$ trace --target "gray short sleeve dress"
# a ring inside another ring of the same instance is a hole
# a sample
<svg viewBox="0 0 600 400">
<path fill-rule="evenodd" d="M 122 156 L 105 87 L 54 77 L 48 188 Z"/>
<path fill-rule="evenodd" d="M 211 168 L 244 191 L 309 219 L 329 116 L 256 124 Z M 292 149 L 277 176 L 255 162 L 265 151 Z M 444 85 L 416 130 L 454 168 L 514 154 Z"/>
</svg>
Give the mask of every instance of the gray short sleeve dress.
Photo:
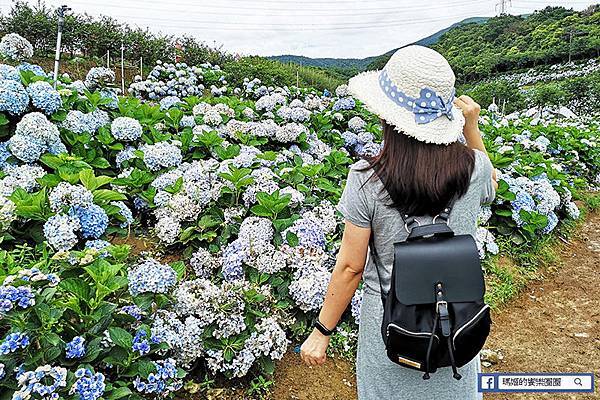
<svg viewBox="0 0 600 400">
<path fill-rule="evenodd" d="M 481 393 L 477 393 L 477 372 L 481 371 L 479 356 L 459 369 L 463 379 L 457 381 L 452 376 L 451 367 L 441 368 L 427 380 L 423 380 L 421 372 L 402 367 L 390 361 L 387 357 L 380 331 L 382 320 L 383 308 L 381 303 L 379 279 L 372 259 L 369 256 L 363 273 L 364 294 L 361 308 L 356 366 L 358 396 L 359 400 L 454 400 L 473 400 L 482 398 Z M 385 293 L 389 290 L 391 270 L 393 259 L 393 243 L 404 240 L 406 236 L 402 220 L 397 210 L 389 207 L 385 192 L 381 193 L 382 183 L 377 177 L 371 178 L 373 170 L 359 171 L 369 164 L 362 159 L 351 167 L 338 209 L 348 221 L 360 227 L 371 227 L 374 237 L 374 244 L 385 270 L 380 270 Z M 486 154 L 475 149 L 475 163 L 469 188 L 465 195 L 456 201 L 451 211 L 449 225 L 458 234 L 468 234 L 475 235 L 478 213 L 482 204 L 493 200 L 495 193 L 491 178 L 492 174 L 492 165 Z M 431 222 L 431 216 L 424 216 L 417 218 L 423 222 Z"/>
</svg>

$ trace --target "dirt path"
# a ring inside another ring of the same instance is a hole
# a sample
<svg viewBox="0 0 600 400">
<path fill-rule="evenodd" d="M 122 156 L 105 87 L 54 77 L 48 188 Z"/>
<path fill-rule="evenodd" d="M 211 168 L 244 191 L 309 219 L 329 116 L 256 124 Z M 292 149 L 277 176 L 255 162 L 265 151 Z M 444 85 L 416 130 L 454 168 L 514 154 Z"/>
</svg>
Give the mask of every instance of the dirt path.
<svg viewBox="0 0 600 400">
<path fill-rule="evenodd" d="M 556 272 L 547 272 L 544 280 L 529 283 L 522 293 L 505 308 L 493 315 L 494 324 L 486 348 L 499 352 L 504 358 L 497 364 L 483 369 L 487 372 L 596 372 L 596 394 L 486 394 L 485 399 L 501 400 L 508 399 L 573 399 L 577 400 L 600 399 L 600 391 L 598 387 L 600 375 L 600 213 L 588 217 L 578 234 L 570 243 L 561 247 L 562 263 Z M 356 388 L 353 363 L 337 359 L 328 360 L 324 367 L 305 367 L 297 354 L 290 353 L 277 365 L 275 377 L 276 385 L 273 395 L 274 400 L 356 400 Z"/>
<path fill-rule="evenodd" d="M 596 213 L 588 218 L 576 238 L 569 244 L 562 247 L 561 252 L 562 264 L 556 273 L 547 277 L 542 281 L 532 283 L 506 308 L 495 315 L 491 336 L 486 345 L 487 348 L 500 351 L 504 358 L 501 362 L 485 370 L 495 372 L 596 372 L 596 394 L 493 394 L 485 397 L 492 399 L 600 399 L 598 387 L 600 369 L 600 214 Z"/>
</svg>

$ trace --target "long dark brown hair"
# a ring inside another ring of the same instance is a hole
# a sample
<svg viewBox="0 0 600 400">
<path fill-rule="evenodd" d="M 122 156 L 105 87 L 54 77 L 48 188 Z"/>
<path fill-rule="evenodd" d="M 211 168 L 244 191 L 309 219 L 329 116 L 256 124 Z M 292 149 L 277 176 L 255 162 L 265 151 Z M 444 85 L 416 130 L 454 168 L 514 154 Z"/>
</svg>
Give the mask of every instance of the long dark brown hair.
<svg viewBox="0 0 600 400">
<path fill-rule="evenodd" d="M 454 197 L 458 198 L 465 194 L 468 188 L 475 161 L 475 156 L 473 151 L 458 141 L 448 145 L 439 145 L 422 142 L 397 131 L 384 121 L 382 121 L 384 146 L 379 155 L 367 159 L 370 165 L 365 168 L 373 170 L 381 180 L 391 200 L 391 205 L 405 214 L 416 216 L 421 215 L 435 215 L 441 212 Z"/>
</svg>

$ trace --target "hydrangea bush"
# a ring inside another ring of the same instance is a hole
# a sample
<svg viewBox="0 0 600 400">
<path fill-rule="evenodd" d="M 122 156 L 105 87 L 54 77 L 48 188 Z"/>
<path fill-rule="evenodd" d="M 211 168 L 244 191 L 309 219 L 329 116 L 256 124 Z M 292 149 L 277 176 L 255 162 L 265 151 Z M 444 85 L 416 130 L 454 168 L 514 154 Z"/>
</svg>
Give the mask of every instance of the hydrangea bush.
<svg viewBox="0 0 600 400">
<path fill-rule="evenodd" d="M 4 248 L 0 256 L 0 386 L 17 398 L 115 399 L 172 397 L 188 379 L 219 375 L 230 379 L 272 373 L 276 361 L 309 330 L 311 320 L 322 304 L 341 239 L 343 220 L 335 209 L 350 165 L 361 157 L 378 153 L 382 147 L 379 123 L 341 85 L 334 95 L 301 88 L 271 87 L 248 77 L 241 87 L 231 88 L 218 67 L 159 63 L 145 82 L 139 79 L 131 85 L 128 96 L 117 98 L 111 84 L 115 76 L 103 68 L 92 68 L 84 82 L 59 82 L 55 90 L 44 75 L 0 64 L 0 100 L 0 129 L 4 136 L 0 148 L 0 225 Z M 481 209 L 476 240 L 482 258 L 492 258 L 507 241 L 525 249 L 541 237 L 552 234 L 563 220 L 580 218 L 573 196 L 600 184 L 598 125 L 594 120 L 551 121 L 517 115 L 505 120 L 482 116 L 482 130 L 493 163 L 499 170 L 500 185 L 495 202 Z M 363 291 L 359 288 L 342 320 L 343 334 L 335 339 L 345 349 L 355 342 Z M 141 236 L 153 244 L 142 253 L 130 249 Z"/>
</svg>

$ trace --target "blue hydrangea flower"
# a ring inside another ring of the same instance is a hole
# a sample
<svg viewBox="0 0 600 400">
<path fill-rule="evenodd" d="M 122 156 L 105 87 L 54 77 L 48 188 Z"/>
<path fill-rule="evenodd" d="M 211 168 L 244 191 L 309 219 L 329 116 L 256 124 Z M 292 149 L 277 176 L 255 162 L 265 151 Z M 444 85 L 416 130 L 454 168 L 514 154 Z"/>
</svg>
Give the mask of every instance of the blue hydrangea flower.
<svg viewBox="0 0 600 400">
<path fill-rule="evenodd" d="M 45 143 L 38 139 L 15 134 L 9 139 L 8 146 L 9 149 L 14 156 L 22 161 L 29 163 L 32 163 L 38 160 L 45 151 L 46 147 Z"/>
<path fill-rule="evenodd" d="M 363 288 L 359 289 L 357 289 L 351 300 L 351 313 L 354 318 L 356 323 L 359 324 L 360 320 L 360 313 L 363 297 Z"/>
<path fill-rule="evenodd" d="M 162 141 L 154 144 L 145 144 L 139 147 L 144 154 L 143 159 L 145 163 L 151 171 L 156 171 L 162 168 L 166 168 L 178 166 L 182 161 L 182 156 L 181 149 L 175 144 Z"/>
<path fill-rule="evenodd" d="M 190 115 L 187 115 L 183 116 L 180 122 L 180 126 L 183 127 L 192 127 L 192 128 L 197 125 L 196 124 L 194 116 Z"/>
<path fill-rule="evenodd" d="M 341 136 L 344 141 L 345 146 L 352 148 L 353 147 L 358 143 L 358 135 L 355 133 L 350 131 L 346 131 L 341 134 Z"/>
<path fill-rule="evenodd" d="M 0 55 L 10 60 L 17 61 L 33 57 L 33 47 L 29 41 L 16 33 L 10 33 L 5 35 L 4 35 L 0 41 Z"/>
<path fill-rule="evenodd" d="M 140 321 L 142 320 L 144 313 L 137 305 L 133 304 L 134 305 L 129 305 L 121 307 L 120 312 L 131 316 L 137 320 Z"/>
<path fill-rule="evenodd" d="M 87 114 L 86 113 L 87 123 L 92 132 L 96 132 L 100 127 L 105 126 L 111 123 L 110 117 L 106 111 L 97 109 Z"/>
<path fill-rule="evenodd" d="M 8 148 L 8 142 L 1 142 L 0 145 L 0 169 L 4 169 L 4 168 L 7 164 L 7 160 L 11 155 L 11 154 Z"/>
<path fill-rule="evenodd" d="M 47 146 L 47 151 L 51 154 L 56 155 L 64 153 L 67 153 L 68 151 L 65 145 L 60 141 L 56 141 L 56 142 L 49 143 Z"/>
<path fill-rule="evenodd" d="M 112 122 L 111 127 L 111 132 L 114 137 L 118 140 L 129 141 L 134 141 L 138 139 L 142 136 L 142 127 L 140 123 L 135 119 L 128 117 L 118 117 Z"/>
<path fill-rule="evenodd" d="M 29 337 L 25 334 L 20 332 L 15 332 L 7 335 L 5 339 L 0 345 L 0 355 L 6 355 L 14 352 L 19 349 L 23 349 L 27 347 L 30 343 Z"/>
<path fill-rule="evenodd" d="M 96 239 L 94 240 L 90 240 L 86 241 L 85 246 L 86 249 L 93 249 L 99 252 L 100 257 L 105 257 L 109 255 L 108 251 L 104 250 L 108 247 L 111 246 L 111 243 L 105 240 L 100 239 Z"/>
<path fill-rule="evenodd" d="M 297 235 L 300 246 L 308 248 L 320 248 L 324 249 L 326 244 L 326 239 L 324 230 L 318 223 L 311 219 L 307 218 L 302 218 L 297 220 L 296 220 L 292 226 L 284 231 L 282 235 L 285 239 L 287 232 L 291 232 Z"/>
<path fill-rule="evenodd" d="M 167 293 L 177 280 L 177 275 L 174 269 L 168 265 L 160 263 L 150 258 L 143 261 L 132 268 L 128 271 L 129 290 L 132 296 L 136 296 L 142 293 Z"/>
<path fill-rule="evenodd" d="M 236 239 L 225 248 L 223 252 L 223 256 L 222 272 L 224 279 L 230 282 L 244 278 L 244 270 L 242 266 L 243 260 L 248 257 L 249 251 L 248 242 L 240 239 Z"/>
<path fill-rule="evenodd" d="M 351 97 L 345 97 L 337 100 L 332 107 L 333 111 L 350 110 L 354 108 L 356 104 L 355 103 L 354 99 Z"/>
<path fill-rule="evenodd" d="M 103 208 L 95 204 L 84 206 L 74 206 L 69 211 L 69 215 L 78 219 L 83 237 L 97 239 L 104 234 L 109 223 L 109 219 Z"/>
<path fill-rule="evenodd" d="M 58 400 L 60 397 L 58 392 L 66 386 L 67 370 L 62 367 L 53 367 L 49 365 L 44 365 L 36 368 L 34 371 L 25 371 L 21 372 L 21 367 L 17 376 L 18 384 L 21 385 L 19 390 L 13 394 L 13 400 L 22 399 L 38 398 L 52 400 Z"/>
<path fill-rule="evenodd" d="M 0 80 L 12 80 L 20 82 L 20 75 L 18 71 L 15 67 L 5 64 L 0 64 Z"/>
<path fill-rule="evenodd" d="M 0 313 L 6 313 L 12 310 L 16 306 L 22 309 L 29 308 L 35 304 L 35 295 L 30 286 L 21 286 L 17 287 L 10 285 L 0 286 Z"/>
<path fill-rule="evenodd" d="M 322 306 L 327 290 L 328 285 L 332 274 L 324 267 L 321 266 L 311 271 L 306 271 L 298 270 L 294 275 L 294 279 L 289 286 L 289 293 L 301 310 L 306 311 L 317 310 Z"/>
<path fill-rule="evenodd" d="M 565 208 L 568 216 L 572 219 L 579 219 L 580 215 L 580 211 L 576 204 L 572 201 L 568 203 L 567 204 Z"/>
<path fill-rule="evenodd" d="M 109 101 L 106 105 L 107 107 L 115 109 L 118 107 L 118 97 L 115 91 L 108 88 L 104 88 L 99 91 L 101 98 L 105 100 L 109 100 Z"/>
<path fill-rule="evenodd" d="M 16 67 L 19 72 L 24 71 L 28 71 L 33 72 L 36 76 L 47 77 L 49 76 L 45 73 L 45 72 L 41 66 L 24 62 L 23 62 Z"/>
<path fill-rule="evenodd" d="M 22 117 L 21 121 L 18 122 L 15 130 L 15 134 L 9 139 L 9 149 L 14 156 L 26 162 L 33 162 L 37 160 L 42 153 L 52 147 L 60 147 L 60 134 L 58 128 L 51 122 L 47 119 L 45 115 L 39 112 L 31 112 Z"/>
<path fill-rule="evenodd" d="M 0 111 L 5 111 L 12 115 L 19 115 L 25 112 L 29 103 L 29 97 L 25 88 L 20 81 L 4 79 L 0 81 Z"/>
<path fill-rule="evenodd" d="M 144 329 L 139 329 L 133 339 L 132 350 L 139 352 L 140 355 L 144 355 L 150 353 L 150 343 L 147 337 L 147 333 Z"/>
<path fill-rule="evenodd" d="M 85 132 L 90 133 L 96 133 L 100 127 L 110 124 L 111 121 L 109 116 L 104 110 L 97 109 L 87 114 L 77 110 L 70 110 L 62 123 L 62 127 L 80 135 Z"/>
<path fill-rule="evenodd" d="M 111 69 L 104 67 L 92 67 L 88 72 L 85 79 L 85 85 L 89 90 L 93 90 L 100 86 L 104 86 L 111 83 L 115 81 L 115 73 Z"/>
<path fill-rule="evenodd" d="M 522 226 L 524 222 L 522 220 L 520 216 L 520 210 L 524 210 L 530 212 L 535 209 L 535 202 L 533 198 L 530 194 L 523 190 L 519 190 L 516 194 L 516 199 L 511 201 L 512 209 L 513 207 L 512 214 L 513 219 L 517 224 L 518 226 Z"/>
<path fill-rule="evenodd" d="M 62 100 L 59 92 L 55 89 L 47 81 L 37 81 L 32 83 L 27 87 L 27 91 L 31 98 L 33 106 L 43 111 L 45 114 L 50 115 L 56 112 L 62 105 Z"/>
<path fill-rule="evenodd" d="M 142 381 L 140 377 L 136 378 L 133 383 L 135 389 L 142 393 L 152 394 L 153 393 L 158 395 L 154 397 L 167 397 L 172 392 L 179 390 L 182 386 L 181 381 L 177 379 L 177 369 L 175 361 L 172 359 L 165 359 L 167 360 L 152 361 L 156 369 L 156 372 L 150 373 L 146 381 Z"/>
<path fill-rule="evenodd" d="M 543 228 L 541 233 L 548 234 L 554 230 L 557 225 L 559 221 L 557 216 L 554 212 L 550 212 L 547 216 L 548 220 L 546 227 Z"/>
<path fill-rule="evenodd" d="M 148 202 L 144 199 L 138 196 L 134 198 L 133 203 L 136 210 L 146 210 L 149 206 Z"/>
<path fill-rule="evenodd" d="M 80 368 L 75 373 L 75 377 L 78 378 L 70 389 L 70 394 L 78 393 L 79 400 L 96 400 L 102 397 L 106 388 L 104 375 L 101 373 L 97 373 L 93 374 L 89 369 Z"/>
<path fill-rule="evenodd" d="M 179 97 L 175 96 L 167 96 L 160 100 L 159 105 L 160 103 L 160 109 L 163 110 L 167 110 L 177 105 L 178 104 L 182 103 L 181 99 Z"/>
<path fill-rule="evenodd" d="M 132 212 L 126 204 L 121 201 L 116 201 L 111 203 L 113 205 L 118 207 L 119 209 L 119 214 L 122 218 L 123 216 L 124 221 L 120 223 L 120 228 L 125 228 L 132 224 L 134 220 L 132 213 Z"/>
<path fill-rule="evenodd" d="M 78 240 L 77 236 L 75 232 L 80 229 L 79 220 L 71 216 L 62 214 L 58 214 L 49 218 L 44 225 L 43 230 L 47 241 L 56 251 L 66 251 L 71 249 L 77 244 Z"/>
<path fill-rule="evenodd" d="M 82 336 L 77 336 L 72 339 L 72 341 L 66 344 L 66 358 L 70 359 L 75 358 L 80 358 L 84 357 L 86 351 L 85 346 L 85 340 Z"/>
</svg>

